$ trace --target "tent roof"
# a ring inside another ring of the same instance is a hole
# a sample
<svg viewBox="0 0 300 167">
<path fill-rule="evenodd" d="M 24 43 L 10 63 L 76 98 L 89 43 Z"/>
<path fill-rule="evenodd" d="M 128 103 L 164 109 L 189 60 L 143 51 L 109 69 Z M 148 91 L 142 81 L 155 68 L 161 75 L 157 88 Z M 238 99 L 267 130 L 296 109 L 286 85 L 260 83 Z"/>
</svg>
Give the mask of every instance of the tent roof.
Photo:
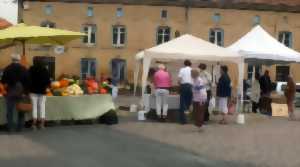
<svg viewBox="0 0 300 167">
<path fill-rule="evenodd" d="M 232 44 L 232 45 L 228 47 L 230 50 L 235 51 L 240 53 L 244 56 L 246 60 L 255 60 L 259 59 L 267 61 L 278 62 L 282 61 L 295 62 L 300 62 L 300 53 L 297 52 L 287 47 L 274 38 L 260 26 L 258 25 L 236 42 Z"/>
<path fill-rule="evenodd" d="M 186 34 L 170 41 L 154 47 L 144 51 L 144 55 L 142 56 L 142 52 L 138 53 L 136 58 L 148 57 L 152 59 L 188 59 L 214 61 L 229 61 L 239 63 L 242 57 L 237 53 L 225 48 L 216 45 L 191 35 Z"/>
</svg>

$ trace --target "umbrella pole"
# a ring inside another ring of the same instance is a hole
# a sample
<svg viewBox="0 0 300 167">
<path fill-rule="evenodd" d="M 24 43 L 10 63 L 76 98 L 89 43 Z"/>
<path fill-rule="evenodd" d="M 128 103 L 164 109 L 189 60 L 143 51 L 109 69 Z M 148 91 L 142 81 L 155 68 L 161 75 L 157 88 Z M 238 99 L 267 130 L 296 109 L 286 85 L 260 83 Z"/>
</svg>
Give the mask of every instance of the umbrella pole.
<svg viewBox="0 0 300 167">
<path fill-rule="evenodd" d="M 27 63 L 25 55 L 26 51 L 25 44 L 25 40 L 23 40 L 22 43 L 22 51 L 21 60 L 21 64 L 26 67 L 27 67 Z"/>
</svg>

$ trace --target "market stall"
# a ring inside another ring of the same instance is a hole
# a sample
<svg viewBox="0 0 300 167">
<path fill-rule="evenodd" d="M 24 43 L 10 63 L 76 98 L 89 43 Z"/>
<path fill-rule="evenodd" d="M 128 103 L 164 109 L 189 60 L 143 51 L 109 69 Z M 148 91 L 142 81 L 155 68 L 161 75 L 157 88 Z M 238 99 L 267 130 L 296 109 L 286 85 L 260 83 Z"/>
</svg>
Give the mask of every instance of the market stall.
<svg viewBox="0 0 300 167">
<path fill-rule="evenodd" d="M 240 39 L 227 48 L 231 50 L 240 53 L 240 54 L 248 65 L 263 65 L 284 64 L 296 62 L 300 62 L 300 53 L 292 49 L 287 47 L 283 44 L 273 37 L 260 26 L 258 25 Z M 271 97 L 276 104 L 280 103 L 284 103 L 284 97 L 273 94 Z M 255 67 L 253 67 L 253 73 L 255 73 Z M 252 78 L 254 80 L 254 74 Z"/>
<path fill-rule="evenodd" d="M 224 62 L 228 62 L 237 64 L 239 68 L 239 94 L 242 98 L 242 76 L 244 66 L 242 58 L 238 53 L 229 50 L 218 46 L 191 35 L 184 35 L 168 42 L 146 50 L 137 54 L 136 59 L 135 82 L 135 87 L 137 86 L 139 70 L 142 65 L 143 67 L 142 80 L 143 104 L 152 104 L 148 101 L 153 98 L 145 94 L 145 89 L 146 87 L 148 74 L 151 63 L 154 60 L 167 61 L 171 61 L 175 62 L 181 60 L 189 59 L 193 61 L 199 61 Z M 177 98 L 176 102 L 179 103 L 179 98 Z M 146 108 L 150 106 L 145 106 Z"/>
<path fill-rule="evenodd" d="M 110 110 L 115 109 L 114 104 L 112 98 L 109 94 L 97 94 L 91 95 L 69 96 L 55 96 L 47 97 L 46 106 L 46 118 L 48 121 L 67 120 L 77 120 L 94 119 L 99 117 L 106 113 Z M 2 96 L 0 99 L 0 125 L 6 124 L 6 115 L 5 102 Z M 30 119 L 31 114 L 27 114 L 28 117 L 27 120 Z"/>
</svg>

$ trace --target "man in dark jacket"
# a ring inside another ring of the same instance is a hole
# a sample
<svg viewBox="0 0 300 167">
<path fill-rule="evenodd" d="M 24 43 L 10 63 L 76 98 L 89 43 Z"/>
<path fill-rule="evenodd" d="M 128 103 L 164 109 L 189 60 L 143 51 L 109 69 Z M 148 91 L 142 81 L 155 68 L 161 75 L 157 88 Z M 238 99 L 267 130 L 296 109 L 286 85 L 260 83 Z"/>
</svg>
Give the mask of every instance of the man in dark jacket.
<svg viewBox="0 0 300 167">
<path fill-rule="evenodd" d="M 6 104 L 7 124 L 7 128 L 8 132 L 11 132 L 14 126 L 13 119 L 14 112 L 17 101 L 21 98 L 22 94 L 24 94 L 28 93 L 29 77 L 28 73 L 25 67 L 24 67 L 20 64 L 19 63 L 20 59 L 20 55 L 18 54 L 13 54 L 12 57 L 12 63 L 5 68 L 3 73 L 2 80 L 1 82 L 4 84 L 7 90 L 7 94 L 5 96 Z M 18 112 L 18 116 L 17 131 L 21 131 L 24 123 L 24 113 L 20 112 Z"/>
<path fill-rule="evenodd" d="M 269 71 L 267 69 L 264 74 L 260 79 L 259 81 L 261 90 L 260 107 L 260 111 L 265 114 L 271 115 L 272 113 L 271 104 L 271 100 L 270 96 L 272 89 L 272 83 L 269 75 Z"/>
<path fill-rule="evenodd" d="M 219 111 L 222 113 L 223 117 L 221 121 L 220 120 L 220 124 L 227 124 L 226 116 L 228 113 L 228 108 L 227 103 L 228 105 L 228 99 L 231 95 L 231 82 L 230 78 L 228 74 L 228 70 L 227 66 L 221 66 L 221 76 L 217 85 L 217 94 L 219 105 Z"/>
</svg>

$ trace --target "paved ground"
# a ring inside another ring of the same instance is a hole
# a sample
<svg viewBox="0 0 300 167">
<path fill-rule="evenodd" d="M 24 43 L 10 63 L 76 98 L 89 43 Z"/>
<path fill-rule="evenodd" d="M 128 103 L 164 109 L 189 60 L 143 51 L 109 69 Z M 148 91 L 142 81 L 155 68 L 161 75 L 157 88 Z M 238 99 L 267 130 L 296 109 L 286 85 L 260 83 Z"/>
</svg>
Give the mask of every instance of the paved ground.
<svg viewBox="0 0 300 167">
<path fill-rule="evenodd" d="M 128 167 L 166 167 L 164 166 L 181 167 L 185 166 L 194 167 L 261 167 L 300 167 L 300 122 L 290 122 L 283 118 L 269 118 L 264 116 L 251 114 L 247 115 L 247 125 L 236 125 L 234 122 L 236 116 L 232 116 L 230 125 L 222 126 L 215 123 L 219 116 L 214 116 L 212 121 L 209 125 L 204 127 L 204 132 L 199 133 L 193 125 L 180 125 L 171 123 L 141 122 L 136 121 L 136 113 L 130 113 L 126 111 L 120 111 L 121 123 L 117 125 L 108 127 L 103 125 L 50 127 L 44 131 L 32 132 L 24 132 L 20 134 L 8 135 L 4 133 L 0 133 L 0 166 L 7 167 L 36 167 L 40 166 L 49 167 L 55 166 L 70 167 L 96 167 Z M 130 104 L 130 100 L 126 97 L 122 104 Z M 296 117 L 300 118 L 299 110 Z"/>
<path fill-rule="evenodd" d="M 204 127 L 204 132 L 200 133 L 197 130 L 193 125 L 187 125 L 183 126 L 178 124 L 166 123 L 140 122 L 136 121 L 136 113 L 121 112 L 122 117 L 127 119 L 127 121 L 114 127 L 120 131 L 141 136 L 156 141 L 177 147 L 191 152 L 200 157 L 204 157 L 210 159 L 216 159 L 222 162 L 231 162 L 233 166 L 237 166 L 241 167 L 246 166 L 269 167 L 300 167 L 300 161 L 299 157 L 300 153 L 300 111 L 298 108 L 296 114 L 299 121 L 288 121 L 287 118 L 272 118 L 258 114 L 246 114 L 246 125 L 238 125 L 235 123 L 236 115 L 230 117 L 230 124 L 224 126 L 217 124 L 217 120 L 220 120 L 219 116 L 213 116 L 210 124 Z M 129 102 L 128 98 L 125 102 Z M 137 101 L 136 99 L 130 102 Z"/>
<path fill-rule="evenodd" d="M 62 167 L 135 167 L 162 167 L 169 166 L 180 167 L 187 166 L 191 167 L 208 166 L 219 166 L 219 164 L 226 164 L 226 162 L 217 161 L 198 156 L 186 151 L 164 144 L 139 137 L 133 135 L 129 135 L 112 129 L 103 125 L 94 125 L 90 126 L 79 126 L 57 127 L 53 127 L 41 132 L 23 132 L 22 134 L 12 135 L 0 134 L 0 164 L 4 167 L 36 167 L 40 166 L 47 167 L 51 167 L 55 166 Z"/>
</svg>

